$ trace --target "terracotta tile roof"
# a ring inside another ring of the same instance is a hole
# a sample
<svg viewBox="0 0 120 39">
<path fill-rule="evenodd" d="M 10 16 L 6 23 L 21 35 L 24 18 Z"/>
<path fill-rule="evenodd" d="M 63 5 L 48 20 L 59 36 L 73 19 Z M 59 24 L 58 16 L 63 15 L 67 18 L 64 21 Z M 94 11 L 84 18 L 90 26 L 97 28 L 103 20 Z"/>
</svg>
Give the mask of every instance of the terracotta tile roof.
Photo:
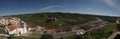
<svg viewBox="0 0 120 39">
<path fill-rule="evenodd" d="M 16 27 L 20 28 L 22 26 L 18 25 L 11 25 L 6 27 L 11 31 L 12 31 L 16 29 L 18 28 Z"/>
</svg>

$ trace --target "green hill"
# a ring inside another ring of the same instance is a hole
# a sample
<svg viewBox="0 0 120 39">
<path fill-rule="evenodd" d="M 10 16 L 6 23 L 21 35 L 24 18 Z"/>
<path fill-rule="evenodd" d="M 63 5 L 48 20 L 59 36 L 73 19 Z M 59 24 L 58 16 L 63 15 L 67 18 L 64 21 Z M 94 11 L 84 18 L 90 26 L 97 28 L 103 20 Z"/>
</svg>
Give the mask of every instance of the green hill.
<svg viewBox="0 0 120 39">
<path fill-rule="evenodd" d="M 116 19 L 120 17 L 105 16 L 96 15 L 84 14 L 73 13 L 69 13 L 55 12 L 42 12 L 44 13 L 39 13 L 27 14 L 13 15 L 9 15 L 12 17 L 18 17 L 25 21 L 28 25 L 33 27 L 38 25 L 43 26 L 50 28 L 57 28 L 70 26 L 75 25 L 83 24 L 90 21 L 96 20 L 96 18 L 99 18 L 106 21 L 111 22 L 115 22 Z"/>
</svg>

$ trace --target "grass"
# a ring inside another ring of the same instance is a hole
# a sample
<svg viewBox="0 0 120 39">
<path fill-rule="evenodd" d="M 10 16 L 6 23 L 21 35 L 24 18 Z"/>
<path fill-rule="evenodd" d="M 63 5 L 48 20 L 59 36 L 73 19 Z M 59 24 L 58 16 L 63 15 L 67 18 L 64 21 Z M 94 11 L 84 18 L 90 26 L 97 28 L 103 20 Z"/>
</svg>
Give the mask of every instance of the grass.
<svg viewBox="0 0 120 39">
<path fill-rule="evenodd" d="M 24 37 L 20 36 L 18 37 L 12 37 L 12 39 L 40 39 L 40 38 L 28 37 Z"/>
<path fill-rule="evenodd" d="M 99 29 L 86 34 L 82 37 L 85 39 L 107 39 L 114 31 L 115 33 L 116 25 L 115 23 L 112 23 L 104 27 Z"/>
<path fill-rule="evenodd" d="M 89 32 L 88 32 L 84 35 L 79 37 L 83 37 L 80 39 L 107 39 L 110 35 L 116 31 L 116 24 L 115 23 L 111 23 L 106 26 L 96 30 Z M 77 37 L 75 36 L 68 36 L 70 37 L 66 37 L 66 39 L 75 39 Z"/>
<path fill-rule="evenodd" d="M 1 26 L 0 29 L 0 34 L 4 34 L 5 32 L 5 27 Z"/>
</svg>

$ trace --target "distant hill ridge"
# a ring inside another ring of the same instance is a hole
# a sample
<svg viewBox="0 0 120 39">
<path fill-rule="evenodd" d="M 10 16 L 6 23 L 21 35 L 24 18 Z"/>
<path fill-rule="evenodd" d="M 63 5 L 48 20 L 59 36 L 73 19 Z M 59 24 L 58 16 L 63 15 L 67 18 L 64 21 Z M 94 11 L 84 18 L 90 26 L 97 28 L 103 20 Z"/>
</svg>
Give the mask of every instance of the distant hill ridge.
<svg viewBox="0 0 120 39">
<path fill-rule="evenodd" d="M 89 21 L 96 20 L 96 18 L 99 18 L 106 21 L 111 22 L 116 22 L 114 21 L 120 17 L 107 16 L 95 15 L 83 14 L 73 13 L 69 13 L 55 12 L 42 12 L 44 13 L 39 13 L 27 14 L 13 15 L 8 15 L 12 17 L 17 17 L 21 19 L 22 20 L 23 20 L 29 24 L 31 26 L 37 26 L 37 25 L 51 27 L 51 26 L 54 27 L 58 26 L 56 27 L 60 26 L 61 23 L 62 25 L 62 26 L 66 27 L 65 26 L 77 25 L 88 22 Z M 54 21 L 46 22 L 50 19 L 48 18 L 57 18 L 57 20 L 52 20 Z M 73 21 L 72 22 L 72 20 L 73 20 Z"/>
</svg>

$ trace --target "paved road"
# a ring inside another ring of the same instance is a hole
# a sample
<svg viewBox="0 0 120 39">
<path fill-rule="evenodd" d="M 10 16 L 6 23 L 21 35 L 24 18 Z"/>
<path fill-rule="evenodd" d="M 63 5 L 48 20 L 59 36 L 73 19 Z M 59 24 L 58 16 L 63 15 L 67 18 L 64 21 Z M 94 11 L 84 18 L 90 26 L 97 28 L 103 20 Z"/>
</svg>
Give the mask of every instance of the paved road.
<svg viewBox="0 0 120 39">
<path fill-rule="evenodd" d="M 61 37 L 65 37 L 70 36 L 76 34 L 77 31 L 72 32 L 72 31 L 68 32 L 62 32 L 54 34 L 52 35 L 57 38 Z M 86 30 L 86 32 L 87 32 L 97 29 L 101 28 L 107 25 L 108 24 L 106 24 L 93 28 L 88 29 L 90 30 Z M 94 22 L 89 24 L 89 23 L 84 24 L 84 25 L 88 24 L 89 25 L 93 24 Z M 96 22 L 98 21 L 94 21 Z"/>
<path fill-rule="evenodd" d="M 0 34 L 0 36 L 4 36 L 8 37 L 9 35 L 4 34 Z"/>
<path fill-rule="evenodd" d="M 109 37 L 107 38 L 110 39 L 114 39 L 117 34 L 120 34 L 120 32 L 116 32 L 114 33 Z"/>
</svg>

